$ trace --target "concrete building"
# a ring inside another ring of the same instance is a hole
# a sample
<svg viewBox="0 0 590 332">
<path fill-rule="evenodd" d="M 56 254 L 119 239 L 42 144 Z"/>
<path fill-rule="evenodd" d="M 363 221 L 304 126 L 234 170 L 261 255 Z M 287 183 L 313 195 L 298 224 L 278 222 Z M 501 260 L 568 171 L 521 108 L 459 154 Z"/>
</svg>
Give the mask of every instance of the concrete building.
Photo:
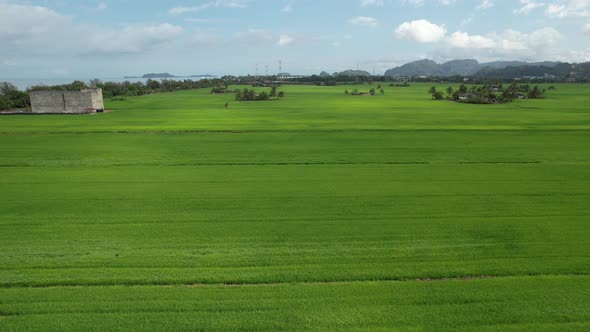
<svg viewBox="0 0 590 332">
<path fill-rule="evenodd" d="M 34 91 L 30 93 L 32 112 L 42 114 L 77 114 L 101 112 L 104 110 L 104 106 L 102 93 L 102 89 L 84 89 L 80 91 Z"/>
</svg>

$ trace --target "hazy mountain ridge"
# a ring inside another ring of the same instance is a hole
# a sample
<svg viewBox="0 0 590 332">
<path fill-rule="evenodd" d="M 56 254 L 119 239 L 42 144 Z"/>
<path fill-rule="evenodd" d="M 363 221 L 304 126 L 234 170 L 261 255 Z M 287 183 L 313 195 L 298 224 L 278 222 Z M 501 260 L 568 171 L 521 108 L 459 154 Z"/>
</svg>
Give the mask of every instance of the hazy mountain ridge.
<svg viewBox="0 0 590 332">
<path fill-rule="evenodd" d="M 535 62 L 531 63 L 519 61 L 500 61 L 484 63 L 480 63 L 476 60 L 472 59 L 453 60 L 445 63 L 439 64 L 431 60 L 424 59 L 412 62 L 403 65 L 386 71 L 385 76 L 463 76 L 470 76 L 477 75 L 480 71 L 484 70 L 488 72 L 492 70 L 504 69 L 510 67 L 527 67 L 534 66 L 539 67 L 552 68 L 560 64 L 560 62 Z"/>
<path fill-rule="evenodd" d="M 369 72 L 361 70 L 345 70 L 345 71 L 337 73 L 334 73 L 334 76 L 348 76 L 352 77 L 359 76 L 364 76 L 368 77 L 372 75 Z"/>
</svg>

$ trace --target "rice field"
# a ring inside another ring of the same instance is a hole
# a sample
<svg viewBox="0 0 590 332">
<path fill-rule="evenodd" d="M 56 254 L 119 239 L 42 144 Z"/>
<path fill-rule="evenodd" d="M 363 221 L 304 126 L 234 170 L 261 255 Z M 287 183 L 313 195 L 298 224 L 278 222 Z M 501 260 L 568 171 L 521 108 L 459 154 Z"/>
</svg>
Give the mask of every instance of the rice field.
<svg viewBox="0 0 590 332">
<path fill-rule="evenodd" d="M 590 330 L 590 85 L 561 84 L 543 100 L 523 100 L 501 105 L 472 105 L 430 100 L 427 84 L 413 84 L 411 88 L 385 88 L 385 96 L 344 96 L 345 87 L 284 86 L 284 100 L 264 102 L 232 102 L 233 95 L 212 95 L 205 89 L 137 97 L 106 103 L 110 113 L 79 116 L 2 116 L 0 124 L 0 330 L 105 331 L 128 330 L 422 330 L 541 331 Z"/>
</svg>

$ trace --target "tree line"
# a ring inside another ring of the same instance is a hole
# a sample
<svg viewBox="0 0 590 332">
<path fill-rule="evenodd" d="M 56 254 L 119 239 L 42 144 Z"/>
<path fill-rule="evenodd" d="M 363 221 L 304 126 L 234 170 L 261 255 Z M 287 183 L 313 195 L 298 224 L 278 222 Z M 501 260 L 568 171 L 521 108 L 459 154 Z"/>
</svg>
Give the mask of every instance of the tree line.
<svg viewBox="0 0 590 332">
<path fill-rule="evenodd" d="M 165 79 L 160 81 L 149 79 L 145 82 L 132 82 L 128 81 L 120 82 L 103 82 L 97 79 L 93 79 L 87 83 L 79 80 L 68 84 L 56 85 L 35 85 L 30 87 L 25 91 L 21 91 L 15 86 L 8 82 L 0 82 L 0 110 L 23 109 L 29 109 L 31 105 L 29 96 L 29 92 L 34 91 L 78 91 L 87 88 L 101 88 L 103 92 L 103 97 L 110 99 L 120 99 L 125 97 L 146 95 L 150 94 L 204 88 L 212 88 L 226 85 L 227 81 L 220 79 L 204 79 L 196 81 L 192 80 L 171 80 Z"/>
<path fill-rule="evenodd" d="M 439 90 L 433 85 L 428 91 L 434 100 L 446 100 L 469 103 L 478 104 L 505 103 L 513 101 L 515 99 L 540 99 L 544 98 L 546 90 L 540 88 L 536 85 L 532 88 L 527 84 L 520 85 L 513 83 L 506 88 L 502 84 L 494 85 L 472 86 L 469 88 L 463 83 L 458 90 L 454 90 L 453 86 L 448 86 L 446 90 L 446 98 L 444 92 Z M 556 89 L 551 85 L 550 90 Z"/>
<path fill-rule="evenodd" d="M 347 90 L 344 91 L 345 95 L 359 96 L 368 95 L 375 96 L 377 92 L 378 91 L 374 88 L 371 88 L 368 93 L 366 92 L 359 91 L 358 89 L 355 89 L 351 91 Z M 377 88 L 379 91 L 380 95 L 384 95 L 386 93 L 385 92 L 381 85 L 378 85 Z"/>
<path fill-rule="evenodd" d="M 6 82 L 0 82 L 0 110 L 22 109 L 26 109 L 30 108 L 30 101 L 29 96 L 27 92 L 20 91 L 17 87 L 10 83 Z"/>
<path fill-rule="evenodd" d="M 242 90 L 238 89 L 235 93 L 235 101 L 264 101 L 274 99 L 280 99 L 285 97 L 285 93 L 282 91 L 278 91 L 276 86 L 272 86 L 270 92 L 262 91 L 258 93 L 255 89 L 251 89 L 245 88 Z"/>
</svg>

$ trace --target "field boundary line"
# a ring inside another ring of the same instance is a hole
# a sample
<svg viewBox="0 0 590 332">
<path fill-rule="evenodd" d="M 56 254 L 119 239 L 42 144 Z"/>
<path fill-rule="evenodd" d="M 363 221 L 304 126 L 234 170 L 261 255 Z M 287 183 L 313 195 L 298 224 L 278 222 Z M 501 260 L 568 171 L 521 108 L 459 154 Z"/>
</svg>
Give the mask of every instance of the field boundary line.
<svg viewBox="0 0 590 332">
<path fill-rule="evenodd" d="M 361 279 L 343 280 L 323 281 L 319 280 L 301 281 L 269 282 L 221 282 L 217 283 L 189 282 L 180 282 L 176 283 L 172 282 L 120 283 L 90 283 L 70 284 L 48 283 L 44 285 L 29 285 L 17 283 L 0 283 L 0 289 L 29 288 L 34 289 L 57 288 L 74 288 L 97 287 L 145 287 L 149 286 L 158 287 L 189 287 L 193 288 L 204 287 L 247 287 L 266 286 L 270 287 L 274 286 L 297 285 L 328 285 L 349 284 L 372 283 L 411 283 L 416 282 L 421 283 L 436 282 L 459 281 L 471 281 L 500 279 L 539 278 L 553 278 L 557 277 L 570 278 L 589 278 L 590 274 L 584 273 L 566 273 L 564 274 L 539 274 L 505 275 L 475 275 L 428 277 L 398 277 L 375 279 Z"/>
<path fill-rule="evenodd" d="M 74 135 L 97 134 L 126 134 L 130 135 L 145 134 L 159 134 L 166 135 L 189 134 L 245 134 L 268 133 L 284 133 L 288 134 L 295 133 L 335 133 L 358 132 L 404 132 L 402 133 L 411 132 L 475 132 L 473 133 L 482 132 L 589 132 L 590 128 L 574 128 L 570 129 L 562 128 L 551 129 L 535 128 L 504 128 L 492 129 L 488 128 L 474 129 L 463 129 L 459 128 L 453 129 L 431 129 L 427 128 L 419 129 L 373 129 L 369 128 L 363 129 L 345 128 L 343 129 L 287 129 L 281 130 L 247 129 L 241 130 L 221 129 L 217 130 L 197 129 L 193 130 L 189 129 L 185 130 L 117 130 L 107 131 L 103 130 L 91 131 L 48 131 L 30 132 L 6 131 L 0 132 L 0 135 L 9 136 L 13 135 L 15 136 L 20 135 L 24 136 L 31 135 L 51 135 L 70 134 Z"/>
</svg>

